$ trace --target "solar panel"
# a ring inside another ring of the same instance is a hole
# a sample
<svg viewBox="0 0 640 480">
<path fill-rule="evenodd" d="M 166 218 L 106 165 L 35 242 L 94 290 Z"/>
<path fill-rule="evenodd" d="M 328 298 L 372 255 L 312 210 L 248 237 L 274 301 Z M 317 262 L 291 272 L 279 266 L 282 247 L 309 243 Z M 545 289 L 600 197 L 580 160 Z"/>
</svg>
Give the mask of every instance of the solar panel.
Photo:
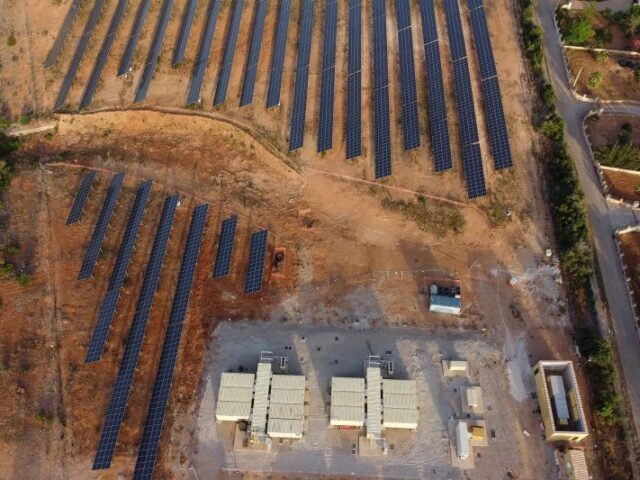
<svg viewBox="0 0 640 480">
<path fill-rule="evenodd" d="M 244 106 L 252 103 L 261 47 L 268 4 L 268 0 L 257 0 L 256 5 L 249 52 L 247 59 L 247 63 L 245 73 L 241 97 L 240 106 Z"/>
<path fill-rule="evenodd" d="M 270 76 L 266 104 L 267 108 L 280 105 L 280 96 L 287 41 L 288 28 L 290 17 L 290 0 L 281 0 L 273 49 L 273 54 L 270 72 Z"/>
<path fill-rule="evenodd" d="M 234 243 L 237 223 L 237 216 L 233 215 L 222 222 L 222 224 L 214 268 L 213 277 L 216 278 L 227 276 L 230 272 L 231 265 L 234 247 Z"/>
<path fill-rule="evenodd" d="M 445 13 L 452 60 L 454 62 L 455 62 L 466 57 L 466 49 L 464 41 L 464 37 L 459 9 L 458 0 L 445 0 Z"/>
<path fill-rule="evenodd" d="M 314 4 L 314 0 L 303 0 L 299 35 L 298 42 L 298 55 L 295 80 L 294 99 L 292 110 L 289 145 L 289 152 L 302 147 L 304 143 L 304 138 L 306 111 L 308 79 L 313 22 Z"/>
<path fill-rule="evenodd" d="M 198 4 L 198 0 L 188 0 L 185 8 L 179 33 L 177 39 L 172 62 L 173 65 L 177 65 L 183 61 L 189 36 L 195 15 L 196 9 Z"/>
<path fill-rule="evenodd" d="M 245 293 L 248 294 L 259 292 L 262 288 L 263 282 L 264 264 L 266 252 L 268 234 L 267 230 L 262 230 L 253 233 L 251 237 L 249 257 L 247 265 L 245 281 Z"/>
<path fill-rule="evenodd" d="M 76 195 L 68 217 L 66 223 L 68 225 L 75 223 L 80 220 L 90 191 L 96 176 L 96 171 L 86 171 L 83 175 Z"/>
<path fill-rule="evenodd" d="M 317 145 L 317 151 L 322 152 L 331 149 L 333 144 L 333 119 L 335 88 L 335 69 L 336 49 L 337 27 L 338 7 L 337 0 L 328 0 L 325 7 L 324 41 L 322 62 L 321 87 Z"/>
<path fill-rule="evenodd" d="M 87 350 L 86 363 L 97 362 L 101 357 L 108 334 L 115 312 L 121 289 L 124 283 L 134 248 L 139 228 L 144 214 L 144 210 L 147 204 L 152 182 L 149 180 L 142 183 L 138 189 L 123 237 L 119 252 L 110 277 L 107 293 L 101 305 L 91 341 Z"/>
<path fill-rule="evenodd" d="M 132 324 L 129 331 L 118 375 L 115 381 L 106 415 L 102 427 L 93 466 L 93 470 L 110 468 L 119 432 L 124 416 L 130 390 L 133 380 L 141 346 L 150 314 L 154 296 L 157 289 L 178 201 L 178 195 L 166 198 L 154 240 L 153 245 L 145 273 Z"/>
<path fill-rule="evenodd" d="M 142 0 L 137 11 L 135 20 L 131 30 L 127 44 L 119 66 L 117 76 L 122 76 L 130 71 L 133 59 L 142 31 L 145 22 L 151 5 L 151 0 Z"/>
<path fill-rule="evenodd" d="M 83 96 L 80 103 L 80 109 L 88 108 L 96 91 L 101 74 L 105 66 L 116 36 L 128 5 L 129 0 L 119 0 L 111 20 L 108 30 L 96 59 L 96 61 Z"/>
<path fill-rule="evenodd" d="M 151 480 L 156 459 L 167 404 L 179 347 L 184 319 L 186 314 L 208 210 L 208 205 L 199 205 L 194 211 L 187 239 L 164 342 L 158 368 L 153 387 L 152 394 L 133 476 L 134 480 Z"/>
<path fill-rule="evenodd" d="M 433 42 L 438 42 L 438 36 L 437 25 L 433 0 L 420 0 L 420 11 L 422 23 L 423 40 L 423 44 L 427 45 Z"/>
<path fill-rule="evenodd" d="M 359 71 L 348 76 L 347 93 L 347 111 L 346 128 L 347 132 L 346 137 L 346 158 L 348 159 L 360 156 L 362 152 L 361 145 L 361 72 Z"/>
<path fill-rule="evenodd" d="M 244 1 L 242 0 L 235 0 L 233 11 L 227 36 L 226 43 L 213 103 L 214 106 L 222 104 L 225 101 L 235 53 L 242 14 Z"/>
<path fill-rule="evenodd" d="M 213 39 L 221 4 L 221 0 L 210 0 L 206 24 L 200 44 L 199 50 L 192 77 L 187 100 L 187 105 L 191 105 L 197 103 L 200 98 L 200 93 L 207 65 L 208 65 L 211 49 Z"/>
<path fill-rule="evenodd" d="M 83 280 L 91 276 L 101 248 L 104 238 L 121 190 L 124 178 L 124 173 L 122 172 L 114 176 L 108 188 L 107 193 L 90 241 L 78 276 L 78 280 Z"/>
<path fill-rule="evenodd" d="M 468 0 L 469 9 L 472 10 L 483 7 L 483 0 Z"/>
<path fill-rule="evenodd" d="M 413 54 L 413 47 L 412 32 L 410 14 L 410 8 L 408 0 L 396 0 L 399 53 L 402 106 L 402 118 L 404 141 L 404 150 L 420 147 L 419 122 L 417 104 L 417 90 L 415 78 L 415 68 Z"/>
<path fill-rule="evenodd" d="M 479 67 L 480 75 L 482 80 L 496 76 L 497 72 L 491 44 L 489 32 L 484 10 L 483 8 L 476 8 L 470 12 L 472 30 Z"/>
<path fill-rule="evenodd" d="M 500 169 L 507 168 L 512 166 L 512 159 L 507 128 L 506 124 L 498 78 L 496 77 L 481 82 L 484 101 L 484 106 L 487 124 L 487 128 L 490 140 L 495 169 Z"/>
<path fill-rule="evenodd" d="M 486 195 L 486 189 L 481 155 L 480 146 L 478 143 L 464 146 L 462 150 L 466 184 L 467 184 L 468 199 L 471 199 Z"/>
<path fill-rule="evenodd" d="M 102 10 L 105 4 L 106 0 L 96 0 L 90 14 L 84 29 L 81 35 L 77 46 L 66 74 L 63 80 L 60 91 L 54 105 L 54 110 L 58 110 L 64 107 L 68 94 L 71 88 L 81 61 L 87 48 L 94 29 L 100 18 Z"/>
<path fill-rule="evenodd" d="M 44 64 L 45 67 L 50 67 L 55 63 L 61 52 L 64 44 L 70 32 L 80 7 L 82 0 L 73 0 L 57 36 Z"/>
<path fill-rule="evenodd" d="M 435 171 L 438 172 L 452 168 L 452 160 L 445 94 L 443 80 L 439 47 L 439 43 L 435 41 L 424 46 L 425 54 L 425 62 L 427 78 L 427 100 L 429 112 L 429 120 L 431 139 L 431 146 L 434 159 Z"/>
<path fill-rule="evenodd" d="M 134 102 L 139 102 L 145 100 L 161 51 L 162 43 L 168 25 L 175 0 L 164 0 L 156 28 L 150 49 L 148 54 L 143 72 L 135 95 Z"/>
<path fill-rule="evenodd" d="M 466 145 L 478 142 L 479 140 L 474 102 L 468 65 L 466 59 L 453 63 L 454 79 L 454 87 L 457 106 L 461 144 Z"/>
<path fill-rule="evenodd" d="M 391 175 L 391 154 L 390 135 L 389 112 L 389 107 L 388 86 L 375 90 L 373 99 L 374 115 L 374 129 L 375 165 L 375 178 L 378 179 Z"/>
<path fill-rule="evenodd" d="M 387 48 L 386 37 L 386 12 L 384 0 L 373 0 L 373 102 L 374 124 L 375 172 L 375 178 L 380 178 L 391 175 L 391 151 L 389 105 Z"/>
<path fill-rule="evenodd" d="M 346 158 L 349 159 L 361 155 L 361 80 L 361 0 L 350 0 L 349 7 L 349 36 L 348 59 L 347 98 L 346 139 Z"/>
</svg>

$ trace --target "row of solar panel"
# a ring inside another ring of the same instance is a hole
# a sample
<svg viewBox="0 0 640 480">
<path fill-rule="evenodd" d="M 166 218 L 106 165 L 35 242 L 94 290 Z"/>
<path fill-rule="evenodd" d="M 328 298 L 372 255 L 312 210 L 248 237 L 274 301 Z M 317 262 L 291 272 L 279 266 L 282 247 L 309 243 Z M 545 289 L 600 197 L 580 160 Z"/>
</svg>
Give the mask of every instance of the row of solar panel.
<svg viewBox="0 0 640 480">
<path fill-rule="evenodd" d="M 361 0 L 350 0 L 349 7 L 349 29 L 348 60 L 347 95 L 346 142 L 346 158 L 350 159 L 361 155 L 362 151 L 361 142 L 361 109 L 362 111 L 361 80 Z"/>
<path fill-rule="evenodd" d="M 323 48 L 320 101 L 320 107 L 318 124 L 317 147 L 317 152 L 323 152 L 332 148 L 333 144 L 333 121 L 335 90 L 335 74 L 338 8 L 337 0 L 327 0 L 325 7 L 324 41 Z"/>
<path fill-rule="evenodd" d="M 404 149 L 409 150 L 420 146 L 420 139 L 417 96 L 413 50 L 412 27 L 410 13 L 410 5 L 409 0 L 396 0 L 396 13 L 399 48 L 400 76 L 401 86 L 402 108 L 402 120 L 404 140 Z"/>
<path fill-rule="evenodd" d="M 101 431 L 93 469 L 110 468 L 118 435 L 124 416 L 127 402 L 154 296 L 157 288 L 172 225 L 178 203 L 178 195 L 166 199 L 156 233 L 121 364 Z M 164 411 L 179 339 L 178 323 L 182 323 L 186 310 L 197 255 L 195 243 L 198 237 L 198 251 L 206 218 L 207 205 L 201 205 L 194 210 L 194 217 L 185 249 L 185 254 L 178 282 L 164 348 L 155 384 L 137 464 L 135 478 L 150 478 L 157 449 Z M 144 181 L 140 186 L 136 195 L 118 256 L 112 272 L 107 293 L 102 303 L 101 314 L 87 354 L 88 361 L 98 361 L 112 320 L 105 320 L 102 315 L 103 311 L 113 311 L 116 305 L 151 188 L 151 181 Z M 254 293 L 262 290 L 268 231 L 261 230 L 252 234 L 245 280 L 245 293 Z M 222 221 L 214 270 L 214 277 L 226 276 L 230 270 L 237 220 L 236 215 Z M 83 176 L 71 209 L 75 216 L 79 205 L 86 203 L 88 192 L 96 174 L 89 172 Z M 112 180 L 105 203 L 112 203 L 112 198 L 117 198 L 116 187 L 122 183 L 123 174 L 118 174 Z"/>
<path fill-rule="evenodd" d="M 390 118 L 389 103 L 388 78 L 386 20 L 386 9 L 384 0 L 373 0 L 373 94 L 374 130 L 375 178 L 381 178 L 391 175 L 392 168 L 391 159 Z"/>
</svg>

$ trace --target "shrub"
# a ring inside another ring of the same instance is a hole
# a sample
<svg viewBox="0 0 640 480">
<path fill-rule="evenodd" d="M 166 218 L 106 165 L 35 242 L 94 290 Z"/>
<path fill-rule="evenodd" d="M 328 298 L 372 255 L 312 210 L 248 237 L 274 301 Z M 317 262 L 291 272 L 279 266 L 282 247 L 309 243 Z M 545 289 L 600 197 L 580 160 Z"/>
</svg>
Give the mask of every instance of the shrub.
<svg viewBox="0 0 640 480">
<path fill-rule="evenodd" d="M 19 123 L 22 125 L 26 125 L 30 123 L 32 119 L 30 115 L 22 115 L 19 119 Z"/>
<path fill-rule="evenodd" d="M 595 37 L 596 33 L 589 19 L 582 16 L 569 20 L 563 34 L 563 38 L 566 44 L 579 46 L 584 45 Z"/>
<path fill-rule="evenodd" d="M 590 76 L 588 82 L 589 87 L 592 89 L 597 89 L 602 85 L 604 77 L 601 71 L 594 71 Z"/>
<path fill-rule="evenodd" d="M 625 169 L 640 171 L 640 148 L 636 147 L 631 143 L 618 143 L 610 144 L 601 147 L 595 152 L 594 156 L 596 161 L 602 165 L 607 166 Z"/>
<path fill-rule="evenodd" d="M 383 208 L 401 213 L 404 217 L 413 221 L 419 229 L 425 232 L 441 236 L 452 232 L 457 234 L 463 231 L 465 223 L 465 219 L 457 208 L 447 204 L 439 204 L 427 201 L 424 197 L 418 197 L 418 201 L 404 201 L 385 198 L 382 201 Z"/>
<path fill-rule="evenodd" d="M 7 39 L 7 46 L 11 47 L 15 45 L 16 45 L 17 42 L 15 37 L 14 35 L 10 35 Z"/>
<path fill-rule="evenodd" d="M 609 53 L 605 50 L 599 50 L 594 52 L 594 56 L 595 60 L 599 63 L 603 63 L 603 64 L 607 62 L 609 58 Z"/>
<path fill-rule="evenodd" d="M 595 30 L 595 40 L 597 44 L 601 46 L 611 43 L 613 39 L 613 35 L 610 29 L 606 28 L 603 28 Z"/>
<path fill-rule="evenodd" d="M 555 94 L 553 88 L 551 84 L 545 81 L 541 88 L 541 95 L 545 105 L 550 111 L 555 111 Z"/>
<path fill-rule="evenodd" d="M 564 138 L 564 123 L 561 117 L 557 113 L 553 112 L 554 113 L 549 114 L 540 127 L 540 132 L 550 139 L 556 142 L 561 142 Z"/>
<path fill-rule="evenodd" d="M 621 144 L 626 144 L 631 143 L 632 137 L 631 139 L 633 129 L 632 125 L 629 123 L 624 123 L 626 124 L 622 125 L 618 134 L 618 142 Z"/>
</svg>

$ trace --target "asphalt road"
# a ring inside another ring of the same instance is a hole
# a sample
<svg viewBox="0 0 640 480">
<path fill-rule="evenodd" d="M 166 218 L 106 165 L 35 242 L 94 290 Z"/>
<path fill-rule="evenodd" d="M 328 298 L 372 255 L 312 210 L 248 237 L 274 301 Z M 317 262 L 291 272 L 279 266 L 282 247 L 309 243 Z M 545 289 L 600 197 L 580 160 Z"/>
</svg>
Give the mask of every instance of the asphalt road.
<svg viewBox="0 0 640 480">
<path fill-rule="evenodd" d="M 544 46 L 550 78 L 554 88 L 559 112 L 566 122 L 566 141 L 574 160 L 585 195 L 594 241 L 597 258 L 602 275 L 605 293 L 611 316 L 621 362 L 623 366 L 623 377 L 631 403 L 636 431 L 640 433 L 640 344 L 633 313 L 615 243 L 610 215 L 613 209 L 607 203 L 602 193 L 599 180 L 592 161 L 589 145 L 583 130 L 583 121 L 590 111 L 596 108 L 594 104 L 577 100 L 569 90 L 569 83 L 564 65 L 563 48 L 554 23 L 554 12 L 559 0 L 539 0 L 536 9 L 543 32 Z M 610 113 L 622 112 L 640 115 L 640 106 L 628 105 L 606 105 L 603 110 Z"/>
</svg>

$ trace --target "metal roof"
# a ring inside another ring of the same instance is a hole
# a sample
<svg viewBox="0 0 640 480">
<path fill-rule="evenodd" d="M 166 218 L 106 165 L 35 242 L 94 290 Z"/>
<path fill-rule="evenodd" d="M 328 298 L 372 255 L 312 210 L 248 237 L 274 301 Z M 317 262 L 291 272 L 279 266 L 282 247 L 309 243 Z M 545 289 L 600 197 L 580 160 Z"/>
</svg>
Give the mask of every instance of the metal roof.
<svg viewBox="0 0 640 480">
<path fill-rule="evenodd" d="M 222 373 L 220 387 L 236 387 L 253 388 L 255 377 L 254 373 L 235 373 L 225 372 Z"/>
<path fill-rule="evenodd" d="M 251 406 L 253 395 L 253 387 L 255 375 L 247 373 L 232 373 L 226 372 L 222 374 L 220 388 L 218 394 L 218 402 L 216 408 L 216 421 L 231 421 L 248 420 L 251 413 Z"/>
<path fill-rule="evenodd" d="M 216 408 L 216 419 L 219 421 L 230 421 L 249 420 L 251 412 L 251 402 L 231 402 L 219 401 Z"/>
<path fill-rule="evenodd" d="M 573 471 L 573 480 L 590 480 L 590 478 L 588 470 L 585 456 L 584 451 L 571 449 L 567 452 Z"/>
<path fill-rule="evenodd" d="M 270 437 L 277 438 L 298 438 L 302 436 L 303 430 L 303 423 L 302 419 L 270 419 L 267 432 Z"/>
<path fill-rule="evenodd" d="M 361 406 L 353 406 L 335 405 L 332 401 L 331 408 L 331 418 L 330 422 L 332 426 L 356 426 L 360 427 L 364 426 L 365 416 L 364 401 Z"/>
<path fill-rule="evenodd" d="M 361 406 L 363 407 L 365 402 L 364 392 L 350 392 L 338 391 L 336 392 L 332 392 L 331 399 L 331 403 L 336 405 L 347 406 L 352 406 L 356 407 Z"/>
<path fill-rule="evenodd" d="M 255 394 L 253 410 L 251 420 L 251 429 L 252 433 L 263 434 L 266 432 L 266 419 L 269 389 L 272 373 L 271 369 L 272 367 L 271 363 L 258 363 L 255 387 Z"/>
<path fill-rule="evenodd" d="M 364 393 L 365 387 L 365 383 L 363 378 L 337 377 L 332 377 L 332 395 L 334 391 L 356 392 L 360 392 Z"/>
<path fill-rule="evenodd" d="M 269 408 L 269 418 L 288 419 L 299 419 L 303 418 L 304 412 L 304 405 L 300 404 L 271 404 Z"/>
<path fill-rule="evenodd" d="M 383 406 L 385 411 L 389 408 L 394 408 L 411 409 L 415 410 L 417 407 L 417 399 L 415 395 L 409 395 L 387 394 L 385 391 L 383 399 Z"/>
<path fill-rule="evenodd" d="M 417 384 L 415 380 L 384 379 L 382 382 L 383 386 L 382 385 L 383 391 L 385 396 L 392 393 L 398 394 L 409 395 L 416 395 L 417 388 Z"/>
<path fill-rule="evenodd" d="M 304 390 L 305 386 L 305 377 L 300 375 L 273 375 L 271 382 L 272 389 L 302 390 Z"/>
<path fill-rule="evenodd" d="M 380 368 L 374 367 L 367 367 L 367 416 L 366 420 L 367 438 L 380 438 L 382 429 L 381 420 L 382 415 L 381 408 L 381 375 Z"/>
<path fill-rule="evenodd" d="M 418 424 L 418 413 L 416 408 L 385 408 L 383 412 L 383 423 L 384 428 L 412 429 L 416 429 Z"/>
</svg>

